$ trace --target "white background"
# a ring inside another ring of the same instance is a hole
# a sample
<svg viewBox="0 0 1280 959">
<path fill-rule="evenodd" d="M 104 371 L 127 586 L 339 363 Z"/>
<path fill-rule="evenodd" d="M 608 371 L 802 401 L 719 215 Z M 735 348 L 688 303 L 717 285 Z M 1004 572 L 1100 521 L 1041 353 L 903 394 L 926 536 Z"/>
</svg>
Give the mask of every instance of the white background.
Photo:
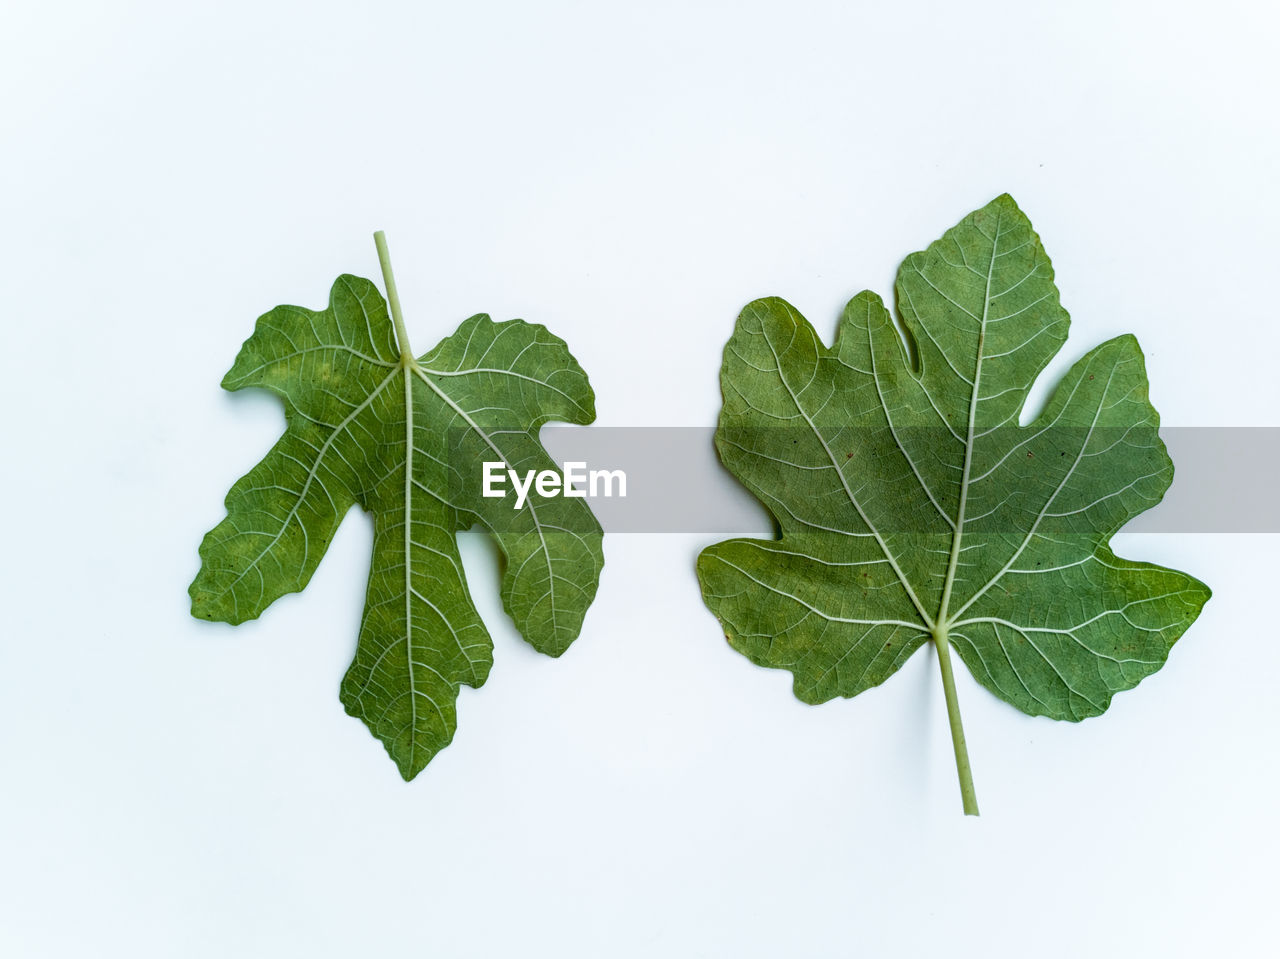
<svg viewBox="0 0 1280 959">
<path fill-rule="evenodd" d="M 1026 717 L 958 677 L 983 818 L 962 817 L 935 662 L 926 650 L 880 689 L 815 708 L 793 699 L 788 673 L 760 670 L 729 649 L 701 601 L 692 565 L 711 535 L 610 536 L 600 594 L 572 651 L 555 661 L 526 648 L 497 604 L 496 557 L 480 533 L 465 537 L 468 574 L 497 651 L 490 683 L 461 693 L 457 740 L 409 785 L 336 694 L 354 645 L 372 536 L 367 516 L 351 513 L 311 585 L 239 629 L 195 622 L 186 610 L 201 535 L 220 519 L 226 488 L 268 449 L 284 421 L 274 398 L 222 393 L 217 385 L 258 314 L 281 302 L 321 307 L 337 273 L 378 274 L 371 231 L 387 230 L 414 345 L 423 352 L 475 311 L 542 322 L 566 339 L 596 386 L 600 425 L 710 425 L 719 411 L 718 357 L 740 307 L 761 294 L 785 295 L 829 338 L 841 305 L 863 286 L 889 294 L 897 263 L 997 193 L 1011 191 L 1045 238 L 1074 327 L 1053 374 L 1102 338 L 1132 330 L 1148 354 L 1154 402 L 1168 425 L 1277 425 L 1275 278 L 1278 224 L 1275 23 L 1264 3 L 644 3 L 7 4 L 0 25 L 0 243 L 5 520 L 0 617 L 0 954 L 16 957 L 721 957 L 892 955 L 1253 955 L 1269 946 L 1278 883 L 1274 536 L 1120 535 L 1118 552 L 1184 569 L 1210 583 L 1216 595 L 1161 671 L 1081 726 Z"/>
</svg>

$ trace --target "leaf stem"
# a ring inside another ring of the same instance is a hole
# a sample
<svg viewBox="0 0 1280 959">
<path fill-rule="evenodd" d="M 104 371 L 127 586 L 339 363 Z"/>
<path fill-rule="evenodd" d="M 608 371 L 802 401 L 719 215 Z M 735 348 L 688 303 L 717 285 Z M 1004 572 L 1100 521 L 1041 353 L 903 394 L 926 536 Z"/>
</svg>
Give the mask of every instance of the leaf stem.
<svg viewBox="0 0 1280 959">
<path fill-rule="evenodd" d="M 964 811 L 966 815 L 978 816 L 979 812 L 955 686 L 948 637 L 945 625 L 934 631 L 933 641 L 937 650 L 945 697 Z"/>
<path fill-rule="evenodd" d="M 398 344 L 401 354 L 401 362 L 405 365 L 412 365 L 414 360 L 402 314 L 398 293 L 390 261 L 389 253 L 384 231 L 375 231 L 374 237 Z"/>
</svg>

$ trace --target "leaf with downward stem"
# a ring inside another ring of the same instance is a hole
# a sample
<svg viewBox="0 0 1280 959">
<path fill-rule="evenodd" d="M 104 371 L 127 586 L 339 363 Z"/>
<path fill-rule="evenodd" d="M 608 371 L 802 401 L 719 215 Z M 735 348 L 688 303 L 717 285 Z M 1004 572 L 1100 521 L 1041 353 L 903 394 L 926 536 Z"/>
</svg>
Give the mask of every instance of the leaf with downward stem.
<svg viewBox="0 0 1280 959">
<path fill-rule="evenodd" d="M 1133 336 L 1120 336 L 1093 349 L 1066 373 L 1041 414 L 1025 427 L 1018 422 L 1033 382 L 1064 343 L 1068 327 L 1048 257 L 1025 215 L 1006 194 L 968 216 L 927 249 L 907 257 L 898 274 L 897 293 L 906 343 L 878 295 L 863 291 L 847 305 L 830 349 L 792 306 L 774 297 L 747 305 L 724 352 L 721 379 L 724 401 L 715 443 L 724 463 L 773 513 L 782 531 L 779 540 L 732 539 L 704 550 L 697 564 L 703 595 L 734 647 L 758 664 L 792 671 L 796 696 L 811 704 L 854 695 L 883 682 L 926 642 L 937 648 L 966 813 L 978 812 L 956 695 L 951 654 L 953 649 L 981 685 L 1025 713 L 1076 721 L 1105 712 L 1113 696 L 1159 669 L 1211 594 L 1204 584 L 1184 573 L 1116 556 L 1107 543 L 1126 521 L 1160 501 L 1174 474 L 1150 403 L 1143 354 Z"/>
</svg>

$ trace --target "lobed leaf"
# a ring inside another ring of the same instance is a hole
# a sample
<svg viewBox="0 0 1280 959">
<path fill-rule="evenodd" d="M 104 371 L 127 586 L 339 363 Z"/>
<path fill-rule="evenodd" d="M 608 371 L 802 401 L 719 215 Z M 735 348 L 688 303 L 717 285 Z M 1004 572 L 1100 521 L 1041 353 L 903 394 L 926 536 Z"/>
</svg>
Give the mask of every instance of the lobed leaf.
<svg viewBox="0 0 1280 959">
<path fill-rule="evenodd" d="M 760 665 L 792 671 L 796 696 L 811 704 L 854 695 L 887 680 L 926 640 L 951 645 L 981 684 L 1022 711 L 1073 721 L 1102 713 L 1113 696 L 1158 669 L 1211 593 L 1186 573 L 1115 557 L 1107 542 L 1126 521 L 1161 500 L 1174 471 L 1159 435 L 1141 351 L 1132 335 L 1105 342 L 1078 361 L 1057 386 L 1044 412 L 1026 427 L 1018 424 L 1029 390 L 1067 337 L 1068 315 L 1060 305 L 1051 264 L 1027 218 L 1006 194 L 967 217 L 926 250 L 910 255 L 899 270 L 897 292 L 905 341 L 878 295 L 863 291 L 847 305 L 830 349 L 795 309 L 777 297 L 754 301 L 743 311 L 724 353 L 721 379 L 724 401 L 715 443 L 725 466 L 771 510 L 782 532 L 778 540 L 735 539 L 704 549 L 697 564 L 703 595 L 734 647 Z"/>
<path fill-rule="evenodd" d="M 544 653 L 558 657 L 578 635 L 603 565 L 600 527 L 582 499 L 530 499 L 520 512 L 507 501 L 480 497 L 481 462 L 500 460 L 519 470 L 556 468 L 538 440 L 538 429 L 551 418 L 585 425 L 594 419 L 594 392 L 563 342 L 538 325 L 473 316 L 425 357 L 404 362 L 386 303 L 370 280 L 341 276 L 323 312 L 283 305 L 262 316 L 222 384 L 231 391 L 256 386 L 274 391 L 285 403 L 288 429 L 264 459 L 233 486 L 226 500 L 228 516 L 203 539 L 201 569 L 190 589 L 193 616 L 237 624 L 257 616 L 283 594 L 304 589 L 348 509 L 356 503 L 374 515 L 373 555 L 357 650 L 340 689 L 343 705 L 381 739 L 406 780 L 413 778 L 454 737 L 458 688 L 484 684 L 492 664 L 492 643 L 470 597 L 456 542 L 457 531 L 479 522 L 493 532 L 503 554 L 502 601 L 525 640 Z"/>
</svg>

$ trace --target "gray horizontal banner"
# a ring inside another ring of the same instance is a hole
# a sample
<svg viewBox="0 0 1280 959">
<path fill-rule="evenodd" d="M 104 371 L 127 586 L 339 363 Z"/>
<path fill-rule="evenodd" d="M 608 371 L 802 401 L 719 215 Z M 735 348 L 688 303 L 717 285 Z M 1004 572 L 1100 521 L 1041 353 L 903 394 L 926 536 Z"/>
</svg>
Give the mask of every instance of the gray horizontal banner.
<svg viewBox="0 0 1280 959">
<path fill-rule="evenodd" d="M 725 469 L 716 453 L 713 429 L 700 427 L 583 427 L 551 425 L 540 432 L 543 444 L 557 464 L 582 463 L 586 471 L 624 471 L 626 496 L 620 496 L 616 477 L 599 477 L 594 496 L 585 477 L 574 485 L 588 492 L 586 500 L 607 533 L 670 532 L 760 536 L 770 525 L 769 513 L 761 503 Z M 1123 526 L 1125 533 L 1280 533 L 1280 505 L 1275 494 L 1275 478 L 1280 472 L 1280 428 L 1250 427 L 1163 428 L 1159 432 L 1175 465 L 1175 478 L 1164 499 Z M 1052 483 L 1063 471 L 1052 462 L 1045 462 L 1042 475 L 1030 465 L 1036 457 L 1067 461 L 1084 451 L 1083 463 L 1120 443 L 1132 446 L 1139 463 L 1156 461 L 1159 449 L 1151 450 L 1149 428 L 1145 437 L 1126 429 L 1082 444 L 1083 430 L 1062 427 L 1052 433 L 1040 432 L 1030 444 L 1032 430 L 1009 428 L 1007 437 L 986 437 L 992 448 L 1012 449 L 1024 461 L 1016 470 L 994 458 L 982 468 L 1008 470 L 1007 476 L 991 478 L 1016 495 L 1019 483 Z M 767 456 L 789 444 L 779 429 L 729 437 L 742 456 Z M 884 447 L 883 436 L 844 430 L 842 454 L 850 460 L 876 455 Z M 954 443 L 952 436 L 898 435 L 906 447 L 927 452 L 930 444 Z M 812 444 L 812 431 L 796 431 L 796 461 L 805 469 L 831 469 L 819 463 L 807 464 L 804 437 Z M 856 483 L 857 470 L 852 461 L 842 472 Z M 1115 493 L 1107 484 L 1096 487 L 1097 497 Z M 782 465 L 780 477 L 794 467 Z"/>
</svg>

